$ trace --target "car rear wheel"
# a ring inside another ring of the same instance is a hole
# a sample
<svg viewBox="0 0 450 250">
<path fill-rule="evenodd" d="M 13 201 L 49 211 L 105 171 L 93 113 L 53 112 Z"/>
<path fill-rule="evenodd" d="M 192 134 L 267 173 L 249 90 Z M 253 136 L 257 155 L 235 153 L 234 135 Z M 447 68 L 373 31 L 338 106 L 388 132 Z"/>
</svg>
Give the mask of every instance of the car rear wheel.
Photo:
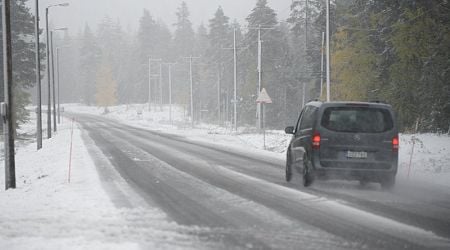
<svg viewBox="0 0 450 250">
<path fill-rule="evenodd" d="M 384 179 L 382 179 L 380 183 L 383 190 L 390 190 L 394 188 L 395 184 L 395 175 L 393 174 L 389 174 L 384 177 Z"/>
<path fill-rule="evenodd" d="M 286 181 L 289 182 L 292 180 L 292 169 L 291 160 L 289 154 L 288 155 L 286 160 L 285 177 Z"/>
<path fill-rule="evenodd" d="M 314 181 L 314 176 L 311 166 L 310 168 L 309 160 L 306 159 L 306 156 L 303 165 L 302 175 L 303 185 L 305 187 L 309 187 Z"/>
</svg>

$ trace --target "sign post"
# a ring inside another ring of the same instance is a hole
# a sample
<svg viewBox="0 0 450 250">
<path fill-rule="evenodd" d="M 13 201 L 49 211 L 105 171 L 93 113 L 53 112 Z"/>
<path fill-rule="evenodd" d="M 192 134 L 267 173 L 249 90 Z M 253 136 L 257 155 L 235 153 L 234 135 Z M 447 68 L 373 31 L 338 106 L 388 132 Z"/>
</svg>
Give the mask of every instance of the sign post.
<svg viewBox="0 0 450 250">
<path fill-rule="evenodd" d="M 272 104 L 272 101 L 265 88 L 263 88 L 259 94 L 258 98 L 256 99 L 256 103 L 260 104 L 262 110 L 261 115 L 262 113 L 262 121 L 263 139 L 263 145 L 264 149 L 266 149 L 265 128 L 265 113 L 264 104 Z"/>
</svg>

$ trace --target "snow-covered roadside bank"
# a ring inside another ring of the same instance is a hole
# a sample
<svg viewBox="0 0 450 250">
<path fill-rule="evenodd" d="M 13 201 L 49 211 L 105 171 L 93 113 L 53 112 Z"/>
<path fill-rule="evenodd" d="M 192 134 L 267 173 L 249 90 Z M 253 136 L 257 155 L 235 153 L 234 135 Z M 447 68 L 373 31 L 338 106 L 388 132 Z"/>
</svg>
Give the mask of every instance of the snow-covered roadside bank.
<svg viewBox="0 0 450 250">
<path fill-rule="evenodd" d="M 70 112 L 99 115 L 120 121 L 127 124 L 137 127 L 182 136 L 195 141 L 202 141 L 217 144 L 222 146 L 238 148 L 243 148 L 247 150 L 254 150 L 265 153 L 284 160 L 284 153 L 291 137 L 290 135 L 286 135 L 284 131 L 274 130 L 270 130 L 266 131 L 266 150 L 264 150 L 264 142 L 262 134 L 256 132 L 254 128 L 248 127 L 239 127 L 237 132 L 233 130 L 230 126 L 219 126 L 216 124 L 200 123 L 195 125 L 195 128 L 191 128 L 191 124 L 185 116 L 184 110 L 178 107 L 173 107 L 172 116 L 172 124 L 169 120 L 168 106 L 164 106 L 162 110 L 158 106 L 154 106 L 151 112 L 148 112 L 146 104 L 135 104 L 115 106 L 108 108 L 109 112 L 106 115 L 103 108 L 94 107 L 75 104 L 65 104 L 65 110 Z"/>
<path fill-rule="evenodd" d="M 244 150 L 250 150 L 259 153 L 263 153 L 279 159 L 285 159 L 285 152 L 291 136 L 284 134 L 284 131 L 268 131 L 266 134 L 266 147 L 267 151 L 263 151 L 263 138 L 262 134 L 256 133 L 249 128 L 240 128 L 238 132 L 234 132 L 229 128 L 222 127 L 205 123 L 197 124 L 195 128 L 190 128 L 190 124 L 184 114 L 184 111 L 178 107 L 173 108 L 172 117 L 172 125 L 169 121 L 168 107 L 164 107 L 154 106 L 151 113 L 147 111 L 147 105 L 143 104 L 133 104 L 110 107 L 108 114 L 103 115 L 137 127 L 153 130 L 162 131 L 169 133 L 187 137 L 192 140 L 201 141 Z M 450 136 L 446 135 L 426 134 L 411 135 L 405 134 L 400 134 L 400 143 L 399 170 L 398 177 L 399 181 L 420 181 L 431 182 L 434 184 L 450 186 Z M 81 106 L 81 105 L 72 104 L 70 105 L 65 105 L 66 110 L 73 112 L 93 114 L 101 115 L 105 111 L 101 108 Z M 413 152 L 412 162 L 410 165 L 410 160 L 411 152 Z M 415 138 L 414 152 L 413 149 L 413 138 Z"/>
<path fill-rule="evenodd" d="M 423 181 L 446 186 L 450 188 L 450 136 L 445 134 L 441 135 L 435 134 L 418 134 L 414 135 L 408 134 L 400 134 L 400 140 L 399 163 L 399 178 L 404 180 L 419 181 Z"/>
<path fill-rule="evenodd" d="M 151 207 L 144 202 L 128 207 L 116 207 L 102 186 L 99 176 L 82 138 L 82 132 L 75 123 L 73 133 L 73 148 L 71 182 L 68 182 L 69 155 L 71 132 L 71 121 L 65 119 L 52 139 L 44 141 L 43 149 L 36 151 L 36 143 L 27 144 L 21 143 L 17 150 L 16 163 L 17 189 L 3 190 L 4 184 L 4 163 L 0 168 L 0 225 L 0 249 L 165 249 L 197 249 L 202 247 L 194 235 L 199 229 L 189 229 L 168 221 L 166 215 L 158 209 Z M 24 130 L 32 130 L 33 124 L 24 125 Z"/>
</svg>

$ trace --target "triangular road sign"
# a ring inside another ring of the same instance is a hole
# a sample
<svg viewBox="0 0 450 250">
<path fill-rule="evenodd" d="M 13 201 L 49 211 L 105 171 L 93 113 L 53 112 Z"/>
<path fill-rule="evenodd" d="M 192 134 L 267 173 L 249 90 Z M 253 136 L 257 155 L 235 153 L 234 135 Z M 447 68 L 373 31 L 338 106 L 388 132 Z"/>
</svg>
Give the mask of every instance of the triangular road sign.
<svg viewBox="0 0 450 250">
<path fill-rule="evenodd" d="M 271 104 L 272 102 L 271 98 L 270 97 L 265 89 L 266 88 L 263 88 L 260 93 L 256 101 L 256 103 L 260 103 Z"/>
</svg>

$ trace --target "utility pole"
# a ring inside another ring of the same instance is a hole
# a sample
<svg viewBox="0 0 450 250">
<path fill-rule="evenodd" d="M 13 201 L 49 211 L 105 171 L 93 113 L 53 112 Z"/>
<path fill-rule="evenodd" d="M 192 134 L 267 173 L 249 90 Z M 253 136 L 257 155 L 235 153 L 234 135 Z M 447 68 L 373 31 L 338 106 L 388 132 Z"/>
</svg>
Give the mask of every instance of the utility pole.
<svg viewBox="0 0 450 250">
<path fill-rule="evenodd" d="M 51 137 L 51 89 L 50 76 L 51 78 L 50 71 L 50 51 L 49 40 L 50 42 L 49 33 L 49 24 L 48 20 L 49 14 L 49 7 L 47 7 L 46 10 L 46 45 L 47 65 L 46 64 L 47 71 L 47 94 L 48 92 L 47 101 L 47 135 L 49 140 Z"/>
<path fill-rule="evenodd" d="M 56 64 L 57 70 L 56 68 L 57 74 L 57 99 L 58 107 L 57 105 L 58 117 L 58 124 L 60 124 L 60 69 L 59 52 L 60 48 L 58 46 L 56 49 Z"/>
<path fill-rule="evenodd" d="M 308 40 L 308 9 L 309 11 L 308 4 L 308 0 L 305 0 L 305 50 L 307 50 Z"/>
<path fill-rule="evenodd" d="M 303 109 L 305 105 L 305 101 L 306 95 L 305 96 L 306 89 L 306 85 L 304 81 L 302 84 L 302 109 Z"/>
<path fill-rule="evenodd" d="M 225 120 L 228 124 L 230 117 L 230 107 L 229 102 L 230 104 L 229 95 L 229 91 L 228 86 L 226 90 L 225 103 Z"/>
<path fill-rule="evenodd" d="M 189 64 L 190 86 L 190 103 L 191 121 L 191 126 L 194 127 L 194 115 L 193 98 L 193 80 L 192 67 L 192 63 L 193 59 L 197 59 L 200 57 L 196 57 L 190 56 L 191 57 L 186 57 L 183 59 L 187 59 L 189 60 Z"/>
<path fill-rule="evenodd" d="M 163 96 L 162 79 L 162 64 L 160 61 L 159 66 L 159 84 L 160 100 L 160 111 L 164 110 L 163 109 Z"/>
<path fill-rule="evenodd" d="M 234 130 L 237 131 L 237 58 L 236 39 L 236 28 L 234 28 L 233 37 L 233 49 L 234 67 L 234 98 L 233 102 L 234 106 Z"/>
<path fill-rule="evenodd" d="M 325 35 L 323 31 L 322 33 L 322 37 L 321 54 L 321 68 L 320 81 L 321 79 L 320 86 L 320 93 L 319 97 L 322 98 L 323 90 L 323 76 L 324 62 L 323 64 L 324 58 L 324 43 Z"/>
<path fill-rule="evenodd" d="M 42 103 L 41 96 L 41 80 L 40 73 L 41 69 L 40 64 L 40 56 L 39 33 L 39 0 L 35 0 L 35 44 L 36 72 L 37 94 L 37 107 L 36 112 L 37 118 L 36 127 L 37 133 L 36 131 L 37 149 L 38 150 L 42 148 L 42 106 L 41 101 Z"/>
<path fill-rule="evenodd" d="M 326 47 L 326 66 L 327 94 L 327 102 L 330 102 L 330 19 L 330 1 L 328 0 L 326 0 Z"/>
<path fill-rule="evenodd" d="M 191 124 L 193 128 L 194 126 L 194 116 L 193 99 L 193 83 L 192 66 L 192 55 L 189 59 L 189 63 L 190 77 L 190 101 L 191 119 Z"/>
<path fill-rule="evenodd" d="M 151 111 L 151 80 L 152 76 L 151 71 L 151 63 L 154 62 L 158 62 L 162 60 L 160 59 L 155 59 L 149 58 L 149 76 L 148 93 L 148 110 Z"/>
<path fill-rule="evenodd" d="M 263 27 L 260 25 L 257 27 L 251 28 L 251 27 L 248 29 L 256 29 L 258 32 L 258 56 L 257 63 L 258 79 L 258 83 L 256 96 L 258 97 L 263 87 L 262 80 L 263 76 L 262 75 L 263 71 L 262 70 L 262 56 L 263 50 L 262 45 L 263 41 L 261 39 L 261 30 L 270 30 L 275 28 L 273 27 Z M 263 112 L 262 108 L 263 104 L 259 103 L 257 103 L 257 122 L 256 127 L 259 129 L 263 128 L 262 127 L 262 120 Z"/>
<path fill-rule="evenodd" d="M 171 124 L 173 124 L 172 117 L 172 66 L 177 64 L 175 63 L 165 63 L 163 64 L 168 66 L 168 70 L 169 78 L 168 76 L 169 86 L 169 120 Z"/>
<path fill-rule="evenodd" d="M 217 97 L 218 105 L 217 110 L 218 114 L 218 125 L 221 125 L 221 63 L 218 63 L 218 69 L 217 78 L 218 76 L 217 83 Z"/>
<path fill-rule="evenodd" d="M 172 120 L 172 74 L 171 67 L 172 69 L 172 64 L 169 64 L 168 68 L 169 78 L 169 120 L 171 124 L 173 123 Z"/>
<path fill-rule="evenodd" d="M 1 104 L 1 110 L 3 121 L 4 142 L 5 160 L 5 189 L 16 188 L 15 163 L 14 126 L 14 112 L 13 108 L 14 106 L 12 88 L 13 83 L 12 68 L 11 20 L 11 9 L 10 0 L 3 0 L 2 7 L 3 56 L 4 84 L 4 103 Z"/>
<path fill-rule="evenodd" d="M 308 9 L 308 0 L 305 0 L 305 55 L 309 54 L 308 53 Z M 303 109 L 305 105 L 306 93 L 306 82 L 303 82 L 302 87 L 302 109 Z"/>
<path fill-rule="evenodd" d="M 235 46 L 237 45 L 236 38 L 236 34 L 237 30 L 235 27 L 233 30 L 233 47 L 231 48 L 222 48 L 225 49 L 231 49 L 233 50 L 233 54 L 234 68 L 233 66 L 234 75 L 233 79 L 234 85 L 234 90 L 233 88 L 234 95 L 233 99 L 229 102 L 233 103 L 233 128 L 236 132 L 237 130 L 237 101 L 238 103 L 237 96 L 237 49 L 239 49 Z M 228 89 L 227 91 L 227 98 L 228 100 Z M 228 115 L 228 107 L 227 108 L 227 117 Z M 228 105 L 228 101 L 227 100 L 227 105 Z"/>
<path fill-rule="evenodd" d="M 53 42 L 54 44 L 53 35 L 53 31 L 54 30 L 50 31 L 50 40 L 51 48 L 50 46 L 51 53 L 50 51 L 51 59 L 51 68 L 52 76 L 51 74 L 52 83 L 52 87 L 53 105 L 53 126 L 55 134 L 57 130 L 56 119 L 56 102 L 55 87 L 55 83 L 54 56 L 54 49 Z"/>
<path fill-rule="evenodd" d="M 262 87 L 262 50 L 261 31 L 261 26 L 259 26 L 258 31 L 258 78 L 258 88 L 256 97 L 257 96 L 258 97 L 261 91 Z M 257 129 L 262 129 L 262 105 L 261 103 L 257 103 L 257 115 L 258 119 L 257 120 L 258 124 L 257 125 Z"/>
<path fill-rule="evenodd" d="M 148 111 L 151 111 L 151 58 L 149 58 L 149 71 L 148 78 L 149 76 L 148 91 Z"/>
</svg>

